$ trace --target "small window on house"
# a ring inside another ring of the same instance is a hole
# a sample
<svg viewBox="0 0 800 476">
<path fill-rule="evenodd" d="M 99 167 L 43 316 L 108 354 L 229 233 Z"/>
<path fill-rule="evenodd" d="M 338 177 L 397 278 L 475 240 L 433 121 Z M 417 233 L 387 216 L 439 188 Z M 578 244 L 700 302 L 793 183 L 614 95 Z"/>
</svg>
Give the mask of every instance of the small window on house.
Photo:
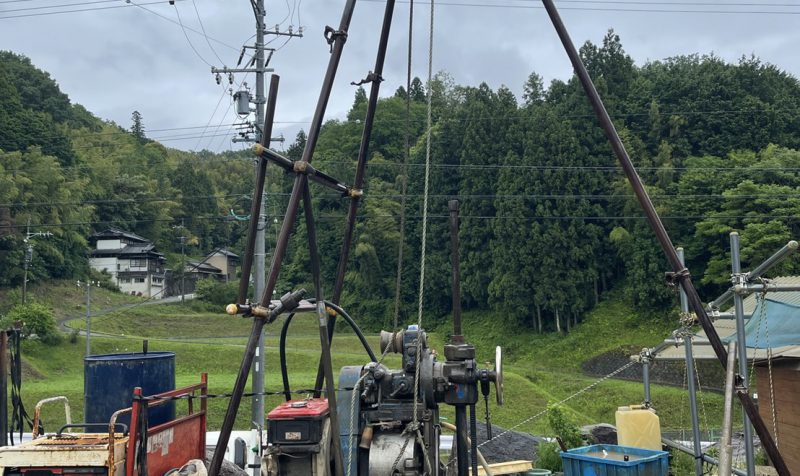
<svg viewBox="0 0 800 476">
<path fill-rule="evenodd" d="M 145 278 L 134 278 L 134 282 L 137 283 L 143 283 L 145 282 Z"/>
<path fill-rule="evenodd" d="M 130 279 L 128 278 L 121 278 L 120 281 L 120 283 L 130 283 Z"/>
</svg>

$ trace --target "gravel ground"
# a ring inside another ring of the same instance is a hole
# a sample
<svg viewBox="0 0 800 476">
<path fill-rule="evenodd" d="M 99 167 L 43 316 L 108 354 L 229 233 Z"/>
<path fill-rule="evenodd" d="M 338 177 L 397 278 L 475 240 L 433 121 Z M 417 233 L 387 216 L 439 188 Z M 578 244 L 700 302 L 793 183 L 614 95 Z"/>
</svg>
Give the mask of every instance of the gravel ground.
<svg viewBox="0 0 800 476">
<path fill-rule="evenodd" d="M 538 444 L 541 439 L 526 433 L 512 431 L 502 436 L 497 437 L 506 430 L 500 426 L 492 425 L 492 436 L 495 437 L 492 441 L 480 447 L 480 451 L 489 463 L 495 463 L 507 461 L 520 460 L 534 461 L 536 458 Z M 479 422 L 477 426 L 478 444 L 486 442 L 486 425 Z"/>
</svg>

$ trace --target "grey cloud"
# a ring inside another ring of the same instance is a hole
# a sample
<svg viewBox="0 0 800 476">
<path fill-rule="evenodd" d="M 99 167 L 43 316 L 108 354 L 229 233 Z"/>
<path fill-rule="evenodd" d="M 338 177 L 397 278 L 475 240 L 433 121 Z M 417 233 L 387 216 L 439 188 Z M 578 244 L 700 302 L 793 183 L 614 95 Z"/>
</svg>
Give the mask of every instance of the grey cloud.
<svg viewBox="0 0 800 476">
<path fill-rule="evenodd" d="M 231 100 L 225 96 L 215 116 L 211 115 L 222 93 L 205 63 L 192 52 L 180 27 L 135 7 L 70 14 L 0 20 L 0 47 L 28 55 L 37 66 L 51 73 L 71 99 L 104 118 L 128 127 L 133 109 L 142 112 L 148 130 L 193 126 L 228 124 L 235 120 L 232 113 L 222 118 Z M 795 48 L 800 32 L 793 26 L 798 15 L 724 15 L 579 11 L 563 9 L 562 15 L 576 44 L 589 40 L 598 44 L 609 27 L 619 33 L 626 51 L 639 63 L 679 55 L 712 52 L 730 62 L 753 54 L 795 75 L 800 74 L 800 52 Z M 434 71 L 446 70 L 461 84 L 476 85 L 484 81 L 494 88 L 506 85 L 519 96 L 529 72 L 536 71 L 547 81 L 567 78 L 572 70 L 542 9 L 480 8 L 437 5 L 434 43 Z M 329 56 L 322 34 L 325 25 L 339 25 L 343 0 L 297 0 L 306 37 L 292 40 L 276 53 L 271 64 L 282 77 L 277 114 L 278 130 L 291 141 L 299 128 L 307 129 Z M 343 117 L 353 100 L 354 88 L 348 83 L 362 79 L 373 66 L 384 3 L 360 1 L 356 11 L 330 103 L 328 117 Z M 253 16 L 246 2 L 196 0 L 207 34 L 237 48 L 254 32 Z M 405 81 L 408 3 L 397 3 L 382 90 L 383 95 L 391 95 Z M 428 3 L 415 2 L 414 75 L 423 78 L 427 75 Z M 219 63 L 203 37 L 188 31 L 189 38 L 205 60 L 215 65 Z M 278 22 L 287 15 L 287 1 L 267 1 L 268 24 Z M 200 30 L 191 1 L 177 2 L 184 25 Z M 218 43 L 211 44 L 228 66 L 234 66 L 239 52 Z M 206 137 L 199 146 L 224 149 L 234 147 L 226 137 Z M 175 9 L 165 3 L 146 7 L 175 21 Z M 191 149 L 199 145 L 196 139 L 165 142 L 169 146 Z M 284 38 L 276 38 L 270 46 L 282 46 Z M 246 78 L 251 87 L 256 83 L 252 75 Z M 169 134 L 152 132 L 155 137 Z"/>
</svg>

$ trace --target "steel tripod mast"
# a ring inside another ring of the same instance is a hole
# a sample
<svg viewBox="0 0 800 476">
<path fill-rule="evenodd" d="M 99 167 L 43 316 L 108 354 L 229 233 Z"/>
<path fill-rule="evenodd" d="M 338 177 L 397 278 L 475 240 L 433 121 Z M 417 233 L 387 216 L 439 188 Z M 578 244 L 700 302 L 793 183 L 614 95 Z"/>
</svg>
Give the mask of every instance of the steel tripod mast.
<svg viewBox="0 0 800 476">
<path fill-rule="evenodd" d="M 217 75 L 218 83 L 222 74 L 227 75 L 232 85 L 234 73 L 253 73 L 256 79 L 255 96 L 252 101 L 248 90 L 237 91 L 234 97 L 237 114 L 246 116 L 251 112 L 250 103 L 254 105 L 255 123 L 250 123 L 239 136 L 232 138 L 233 142 L 253 142 L 260 143 L 268 147 L 271 141 L 284 139 L 271 137 L 272 131 L 271 120 L 269 126 L 265 122 L 265 105 L 266 101 L 265 82 L 265 74 L 274 71 L 268 65 L 275 49 L 265 47 L 265 35 L 277 35 L 291 37 L 302 37 L 302 26 L 295 33 L 291 27 L 284 33 L 277 28 L 273 30 L 266 30 L 266 10 L 264 0 L 256 0 L 251 2 L 256 25 L 255 43 L 251 46 L 243 46 L 236 68 L 211 68 L 211 73 Z M 264 290 L 266 249 L 265 244 L 265 234 L 266 224 L 265 209 L 266 205 L 263 191 L 265 171 L 261 169 L 267 164 L 258 158 L 255 165 L 255 174 L 259 195 L 254 197 L 251 213 L 257 220 L 257 226 L 251 228 L 248 238 L 248 246 L 253 246 L 244 258 L 242 272 L 244 278 L 240 284 L 238 302 L 243 304 L 248 297 L 249 279 L 252 269 L 254 296 L 261 296 Z M 257 429 L 263 428 L 265 411 L 263 394 L 264 386 L 264 338 L 261 334 L 256 350 L 251 382 L 253 394 L 251 420 Z M 253 57 L 244 67 L 240 67 L 247 49 L 252 49 L 254 53 Z M 253 469 L 254 476 L 258 474 L 259 469 Z M 277 88 L 277 81 L 271 86 Z"/>
<path fill-rule="evenodd" d="M 685 292 L 690 309 L 694 312 L 723 368 L 727 368 L 727 352 L 692 282 L 690 274 L 681 261 L 645 188 L 587 71 L 552 0 L 541 0 L 570 60 L 578 78 L 621 166 L 673 271 L 669 275 L 670 284 L 682 287 Z M 746 389 L 737 389 L 736 393 L 747 416 L 753 424 L 765 450 L 780 476 L 789 476 L 790 472 L 775 442 L 761 418 L 753 401 Z M 737 381 L 742 382 L 742 375 L 737 375 Z"/>
<path fill-rule="evenodd" d="M 259 166 L 252 208 L 250 227 L 238 303 L 233 312 L 244 312 L 253 316 L 253 325 L 222 427 L 214 455 L 209 470 L 211 476 L 218 476 L 247 379 L 264 325 L 276 318 L 279 313 L 296 305 L 301 293 L 287 294 L 280 305 L 270 311 L 271 299 L 294 224 L 301 199 L 305 198 L 307 210 L 310 206 L 310 196 L 307 192 L 309 174 L 313 169 L 310 165 L 316 146 L 335 77 L 341 57 L 355 6 L 355 0 L 347 0 L 338 29 L 326 26 L 325 37 L 331 48 L 331 55 L 321 91 L 309 131 L 302 157 L 293 167 L 295 179 L 286 212 L 273 254 L 269 273 L 267 277 L 260 304 L 252 307 L 244 305 L 250 266 L 254 249 L 255 233 L 261 208 L 260 199 L 263 189 L 267 153 L 273 120 L 272 114 L 267 114 L 262 139 L 256 150 L 259 156 Z M 335 394 L 327 335 L 327 317 L 322 299 L 322 290 L 318 284 L 316 292 L 321 332 L 324 364 L 326 368 L 327 394 L 331 410 L 331 426 L 337 429 Z M 332 435 L 336 474 L 343 475 L 342 456 L 338 431 L 334 430 Z M 270 109 L 273 114 L 277 87 L 270 90 Z M 307 213 L 308 224 L 313 228 L 313 222 Z M 311 239 L 309 245 L 315 248 L 317 244 Z M 273 80 L 277 86 L 277 78 L 273 75 Z M 316 256 L 316 250 L 312 250 L 312 257 Z"/>
</svg>

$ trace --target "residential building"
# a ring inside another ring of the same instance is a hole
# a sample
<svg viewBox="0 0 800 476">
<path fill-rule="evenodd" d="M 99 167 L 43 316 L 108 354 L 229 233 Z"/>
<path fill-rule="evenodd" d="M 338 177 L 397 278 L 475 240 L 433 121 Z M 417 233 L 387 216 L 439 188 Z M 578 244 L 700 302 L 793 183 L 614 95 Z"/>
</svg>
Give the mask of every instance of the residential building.
<svg viewBox="0 0 800 476">
<path fill-rule="evenodd" d="M 121 292 L 157 299 L 164 297 L 165 281 L 165 257 L 155 249 L 155 245 L 147 239 L 132 233 L 114 228 L 110 228 L 90 236 L 90 242 L 94 247 L 90 255 L 89 264 L 95 270 L 109 274 L 113 283 L 119 288 Z"/>
<path fill-rule="evenodd" d="M 206 256 L 205 262 L 221 270 L 224 275 L 223 280 L 227 283 L 236 279 L 237 267 L 240 261 L 239 256 L 224 248 L 217 248 Z"/>
</svg>

